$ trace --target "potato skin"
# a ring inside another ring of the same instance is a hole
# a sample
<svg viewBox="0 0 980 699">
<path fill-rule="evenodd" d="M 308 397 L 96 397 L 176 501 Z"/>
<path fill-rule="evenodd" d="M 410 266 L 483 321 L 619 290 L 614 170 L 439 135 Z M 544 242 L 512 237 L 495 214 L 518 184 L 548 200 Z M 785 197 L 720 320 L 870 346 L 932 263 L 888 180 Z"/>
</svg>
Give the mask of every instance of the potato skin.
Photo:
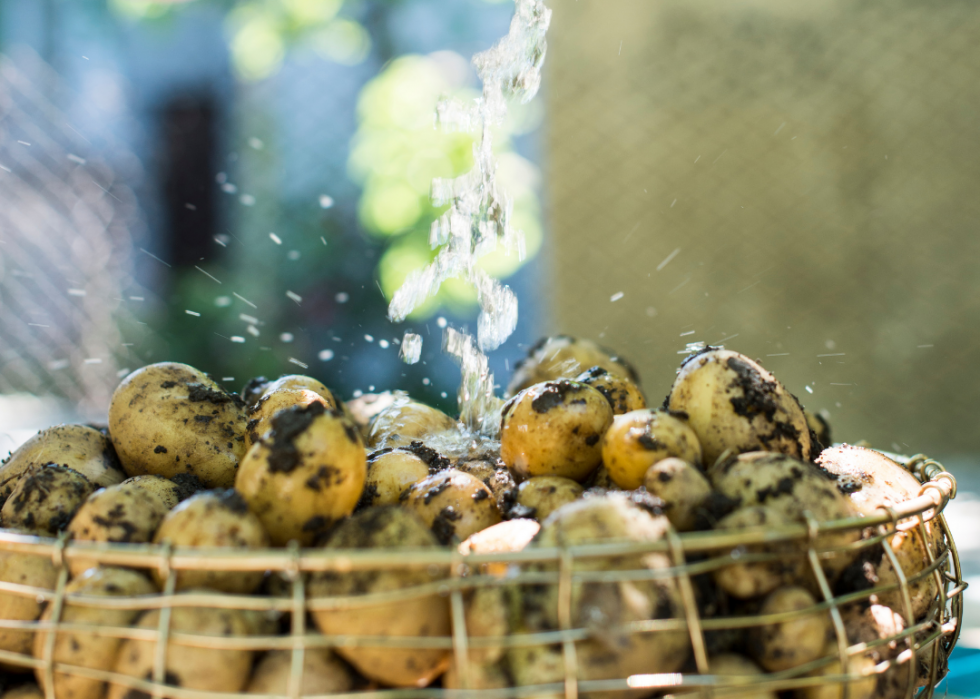
<svg viewBox="0 0 980 699">
<path fill-rule="evenodd" d="M 57 571 L 50 557 L 16 553 L 5 551 L 0 553 L 0 581 L 50 590 L 54 590 L 57 580 Z M 42 604 L 35 598 L 0 592 L 0 619 L 14 621 L 33 621 L 38 619 L 42 610 Z M 27 655 L 31 654 L 34 637 L 34 632 L 21 630 L 0 628 L 0 650 Z"/>
<path fill-rule="evenodd" d="M 685 412 L 688 416 L 690 425 L 699 438 L 707 465 L 713 464 L 723 452 L 730 449 L 737 453 L 762 450 L 785 453 L 804 460 L 811 460 L 813 447 L 806 418 L 798 401 L 767 371 L 751 359 L 732 351 L 708 347 L 704 352 L 690 356 L 682 365 L 669 395 L 668 406 L 671 410 Z"/>
<path fill-rule="evenodd" d="M 766 562 L 735 563 L 714 571 L 714 578 L 719 587 L 732 596 L 741 599 L 749 599 L 767 594 L 781 586 L 793 584 L 799 580 L 806 563 L 797 550 L 795 557 L 791 542 L 774 544 L 746 547 L 747 553 L 766 553 L 783 554 L 774 560 Z M 758 505 L 743 507 L 723 517 L 714 528 L 721 530 L 733 530 L 755 527 L 777 529 L 791 524 L 792 520 L 773 508 Z"/>
<path fill-rule="evenodd" d="M 518 479 L 548 475 L 562 476 L 581 482 L 595 470 L 602 458 L 600 440 L 612 422 L 612 411 L 604 396 L 594 388 L 581 383 L 563 379 L 535 385 L 522 391 L 505 404 L 502 412 L 501 457 Z"/>
<path fill-rule="evenodd" d="M 771 624 L 764 624 L 749 631 L 749 647 L 752 654 L 763 668 L 771 672 L 777 672 L 793 668 L 821 657 L 831 631 L 829 615 L 825 610 Z M 759 615 L 777 614 L 807 609 L 816 605 L 816 600 L 808 591 L 799 587 L 783 587 L 773 592 L 764 600 Z"/>
<path fill-rule="evenodd" d="M 353 679 L 348 668 L 327 649 L 307 648 L 304 652 L 303 679 L 300 690 L 300 696 L 333 694 L 347 692 L 353 687 Z M 274 650 L 268 652 L 257 664 L 249 683 L 244 691 L 248 693 L 284 696 L 288 694 L 288 689 L 292 660 L 292 651 Z"/>
<path fill-rule="evenodd" d="M 473 534 L 500 522 L 501 517 L 489 488 L 472 475 L 452 469 L 447 469 L 426 478 L 412 486 L 407 493 L 405 505 L 430 527 L 437 540 L 443 544 L 459 543 Z"/>
<path fill-rule="evenodd" d="M 518 486 L 517 503 L 534 512 L 531 516 L 542 522 L 553 512 L 563 506 L 579 498 L 584 493 L 584 488 L 578 483 L 570 479 L 558 476 L 538 476 L 527 479 Z"/>
<path fill-rule="evenodd" d="M 670 457 L 676 457 L 694 464 L 701 463 L 702 452 L 698 437 L 682 415 L 660 410 L 642 409 L 615 416 L 601 443 L 602 459 L 613 481 L 622 488 L 632 490 L 644 484 L 645 474 L 653 464 Z"/>
<path fill-rule="evenodd" d="M 124 469 L 129 476 L 152 474 L 172 477 L 180 473 L 193 473 L 208 487 L 232 487 L 236 469 L 245 452 L 246 419 L 242 400 L 213 381 L 202 372 L 187 365 L 175 363 L 160 363 L 144 367 L 128 375 L 115 390 L 109 408 L 110 435 Z"/>
<path fill-rule="evenodd" d="M 67 527 L 75 513 L 95 487 L 86 477 L 72 469 L 54 465 L 47 465 L 33 468 L 22 476 L 0 511 L 4 527 L 21 529 L 42 536 L 53 536 Z"/>
<path fill-rule="evenodd" d="M 458 550 L 463 555 L 511 552 L 523 550 L 540 531 L 540 524 L 533 519 L 511 519 L 486 528 L 471 535 L 459 545 Z M 504 578 L 510 565 L 503 562 L 498 563 L 485 563 L 480 566 L 480 574 L 487 574 Z M 500 589 L 498 588 L 479 588 L 478 591 L 484 589 Z M 469 623 L 467 627 L 472 632 Z"/>
<path fill-rule="evenodd" d="M 372 449 L 407 447 L 414 441 L 424 441 L 427 436 L 455 429 L 457 423 L 455 419 L 437 409 L 411 399 L 406 395 L 395 395 L 390 405 L 373 416 L 367 430 L 366 445 Z"/>
<path fill-rule="evenodd" d="M 140 488 L 159 500 L 168 510 L 173 509 L 176 505 L 204 488 L 198 479 L 190 474 L 179 474 L 172 479 L 168 479 L 161 476 L 151 475 L 136 476 L 125 480 L 125 484 Z"/>
<path fill-rule="evenodd" d="M 607 370 L 599 366 L 594 366 L 575 377 L 575 380 L 591 386 L 600 391 L 606 398 L 615 415 L 619 415 L 648 407 L 646 401 L 639 387 L 630 378 L 611 373 Z"/>
<path fill-rule="evenodd" d="M 706 478 L 697 467 L 687 461 L 674 457 L 670 457 L 657 462 L 647 470 L 644 479 L 644 484 L 648 492 L 660 498 L 665 502 L 664 513 L 678 531 L 690 531 L 694 529 L 697 521 L 698 509 L 712 494 L 711 486 Z"/>
<path fill-rule="evenodd" d="M 180 504 L 164 517 L 153 538 L 154 543 L 170 542 L 176 547 L 209 547 L 259 549 L 268 547 L 269 539 L 258 517 L 251 512 L 241 495 L 232 489 L 200 492 Z M 263 572 L 224 572 L 205 570 L 184 570 L 177 572 L 176 590 L 200 587 L 236 594 L 246 594 L 254 591 L 262 582 Z M 152 576 L 161 588 L 165 582 L 158 568 L 153 568 Z"/>
<path fill-rule="evenodd" d="M 112 670 L 122 639 L 108 636 L 98 636 L 84 632 L 62 632 L 57 633 L 53 656 L 54 662 L 108 671 Z M 91 568 L 66 586 L 66 592 L 94 596 L 133 596 L 153 594 L 157 591 L 147 578 L 132 570 L 108 568 Z M 139 614 L 137 610 L 103 609 L 72 604 L 66 600 L 61 617 L 62 622 L 120 627 L 129 627 Z M 54 693 L 60 699 L 101 699 L 105 692 L 105 682 L 61 673 L 54 673 Z M 43 656 L 48 632 L 39 631 L 35 636 L 34 657 L 40 660 Z M 46 685 L 44 669 L 38 668 L 35 672 L 38 683 L 43 689 Z M 52 607 L 48 606 L 42 615 L 42 620 L 47 621 L 51 619 Z"/>
<path fill-rule="evenodd" d="M 174 683 L 183 688 L 219 692 L 240 692 L 245 686 L 249 677 L 253 651 L 196 647 L 182 644 L 171 637 L 167 645 L 165 673 Z M 252 634 L 252 628 L 243 610 L 174 606 L 171 617 L 171 631 L 221 637 L 242 637 Z M 114 671 L 125 676 L 144 678 L 152 675 L 156 653 L 156 642 L 128 639 L 122 643 L 114 663 Z M 159 625 L 159 610 L 151 610 L 142 614 L 134 626 L 144 629 L 156 629 Z M 132 692 L 131 688 L 117 684 L 110 684 L 107 699 L 125 699 Z"/>
<path fill-rule="evenodd" d="M 99 488 L 119 483 L 126 477 L 111 442 L 102 432 L 86 425 L 67 424 L 52 427 L 41 431 L 22 444 L 0 467 L 0 505 L 1 507 L 22 475 L 30 469 L 50 464 L 60 465 L 78 471 Z"/>
<path fill-rule="evenodd" d="M 435 594 L 413 599 L 411 603 L 395 602 L 345 609 L 313 610 L 312 615 L 320 631 L 325 634 L 397 636 L 449 636 L 451 627 L 448 599 Z M 438 546 L 438 542 L 427 526 L 412 512 L 403 507 L 381 506 L 360 511 L 338 525 L 327 540 L 326 549 L 425 548 Z M 445 670 L 451 653 L 442 649 L 399 649 L 344 646 L 335 650 L 366 677 L 396 687 L 425 687 Z M 448 571 L 430 568 L 425 569 L 362 571 L 342 573 L 328 572 L 313 574 L 309 588 L 311 598 L 363 594 L 425 585 L 446 576 Z"/>
<path fill-rule="evenodd" d="M 621 376 L 630 380 L 638 386 L 640 381 L 635 369 L 623 358 L 587 339 L 578 339 L 565 335 L 559 335 L 541 339 L 529 349 L 527 357 L 516 366 L 506 391 L 506 396 L 513 396 L 534 384 L 561 379 L 572 379 L 587 369 L 597 366 L 616 376 Z"/>
<path fill-rule="evenodd" d="M 247 410 L 247 428 L 245 434 L 246 453 L 260 438 L 266 436 L 272 428 L 271 421 L 280 412 L 291 407 L 305 407 L 316 402 L 323 404 L 327 408 L 336 408 L 319 394 L 309 390 L 284 388 L 264 394 L 259 401 Z"/>
<path fill-rule="evenodd" d="M 273 544 L 281 546 L 294 539 L 307 547 L 334 522 L 352 513 L 361 496 L 367 473 L 364 446 L 358 431 L 349 418 L 339 411 L 327 411 L 321 403 L 314 403 L 304 408 L 294 407 L 281 412 L 273 419 L 271 432 L 252 447 L 243 461 L 236 480 L 236 488 L 263 524 Z"/>
<path fill-rule="evenodd" d="M 364 489 L 357 506 L 360 508 L 379 505 L 397 505 L 401 500 L 402 494 L 415 484 L 430 476 L 430 465 L 419 456 L 408 449 L 400 448 L 389 451 L 383 450 L 371 454 L 367 461 L 367 474 Z"/>
</svg>

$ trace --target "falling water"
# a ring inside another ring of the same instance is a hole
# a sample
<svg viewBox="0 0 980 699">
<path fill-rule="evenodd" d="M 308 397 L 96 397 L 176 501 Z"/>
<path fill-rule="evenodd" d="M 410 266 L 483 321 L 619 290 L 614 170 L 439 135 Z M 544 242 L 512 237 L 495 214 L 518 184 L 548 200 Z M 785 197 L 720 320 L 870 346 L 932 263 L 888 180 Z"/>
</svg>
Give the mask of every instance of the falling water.
<svg viewBox="0 0 980 699">
<path fill-rule="evenodd" d="M 498 422 L 493 415 L 501 403 L 493 394 L 493 379 L 485 353 L 498 348 L 515 330 L 519 306 L 514 292 L 477 266 L 478 259 L 500 247 L 524 258 L 524 234 L 511 223 L 512 204 L 496 182 L 496 164 L 492 147 L 492 127 L 501 123 L 506 115 L 508 98 L 527 103 L 538 91 L 546 48 L 545 36 L 552 12 L 539 0 L 515 0 L 515 11 L 508 34 L 487 51 L 475 55 L 472 61 L 483 84 L 482 96 L 469 104 L 450 98 L 437 105 L 436 122 L 444 131 L 465 131 L 479 134 L 474 150 L 474 169 L 454 179 L 433 179 L 430 196 L 435 206 L 450 206 L 431 226 L 430 245 L 439 249 L 435 259 L 423 269 L 413 271 L 392 298 L 388 317 L 397 323 L 437 292 L 444 281 L 458 276 L 475 286 L 480 309 L 476 339 L 447 328 L 443 348 L 460 362 L 462 377 L 458 396 L 461 418 L 468 428 L 483 434 L 492 433 Z"/>
</svg>

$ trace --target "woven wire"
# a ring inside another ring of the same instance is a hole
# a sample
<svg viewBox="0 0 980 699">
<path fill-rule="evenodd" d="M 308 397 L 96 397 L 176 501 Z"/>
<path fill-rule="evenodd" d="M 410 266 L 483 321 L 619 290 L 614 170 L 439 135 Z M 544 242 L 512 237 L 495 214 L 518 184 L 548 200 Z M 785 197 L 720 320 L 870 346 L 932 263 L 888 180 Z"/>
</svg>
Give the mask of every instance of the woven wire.
<svg viewBox="0 0 980 699">
<path fill-rule="evenodd" d="M 782 528 L 680 533 L 671 529 L 661 541 L 638 543 L 609 542 L 530 549 L 512 553 L 463 556 L 457 551 L 442 549 L 346 551 L 301 550 L 295 543 L 288 548 L 257 551 L 174 549 L 167 545 L 95 544 L 69 541 L 64 534 L 56 540 L 0 531 L 0 551 L 51 557 L 59 572 L 54 590 L 0 581 L 0 593 L 34 598 L 49 603 L 52 612 L 48 621 L 0 621 L 0 628 L 49 632 L 40 658 L 0 650 L 0 663 L 38 670 L 45 679 L 47 699 L 54 699 L 54 673 L 114 683 L 149 695 L 177 699 L 256 698 L 255 694 L 210 692 L 165 685 L 169 643 L 208 649 L 293 651 L 288 692 L 274 699 L 296 699 L 302 686 L 305 652 L 309 649 L 357 646 L 451 650 L 462 689 L 424 688 L 378 689 L 330 694 L 333 699 L 439 699 L 450 696 L 466 699 L 499 699 L 547 695 L 576 699 L 581 693 L 690 688 L 704 696 L 739 691 L 778 691 L 841 682 L 846 699 L 849 685 L 864 676 L 849 671 L 849 659 L 880 646 L 907 641 L 909 648 L 872 669 L 876 674 L 904 664 L 910 673 L 906 697 L 917 691 L 917 658 L 930 657 L 929 676 L 920 695 L 928 699 L 945 672 L 945 660 L 956 643 L 962 621 L 964 581 L 955 543 L 941 511 L 956 492 L 956 480 L 938 463 L 920 455 L 896 458 L 923 483 L 918 496 L 875 515 L 820 523 L 805 513 L 806 523 Z M 582 583 L 611 583 L 669 578 L 677 583 L 685 610 L 676 618 L 632 622 L 625 630 L 636 635 L 681 629 L 689 632 L 697 674 L 668 673 L 601 680 L 579 680 L 575 643 L 589 639 L 591 631 L 573 626 L 572 587 Z M 786 541 L 806 542 L 805 554 L 823 599 L 809 608 L 776 614 L 700 618 L 690 578 L 734 564 L 777 560 L 786 553 L 743 553 L 746 547 Z M 839 652 L 784 671 L 753 676 L 709 675 L 704 632 L 753 628 L 829 611 Z M 435 593 L 449 598 L 453 632 L 448 637 L 328 636 L 307 630 L 307 613 L 327 609 L 352 609 L 396 602 L 405 605 Z M 463 596 L 481 586 L 558 584 L 558 631 L 498 636 L 468 636 Z M 473 689 L 469 649 L 555 646 L 561 646 L 565 675 L 562 682 L 500 689 Z M 147 679 L 53 661 L 57 632 L 156 642 L 153 675 Z M 204 607 L 291 613 L 290 634 L 274 636 L 210 636 L 171 630 L 171 613 L 175 607 Z M 345 597 L 308 597 L 306 573 L 321 571 L 345 572 L 420 568 L 449 570 L 449 576 L 437 582 L 385 592 Z M 161 594 L 109 597 L 66 593 L 69 562 L 82 557 L 108 565 L 160 570 L 164 582 Z M 840 552 L 866 548 L 881 543 L 896 572 L 897 582 L 834 597 L 820 561 Z M 277 571 L 290 583 L 291 595 L 281 597 L 208 593 L 175 593 L 178 570 Z M 839 610 L 840 606 L 899 589 L 906 626 L 901 632 L 867 643 L 848 643 Z M 943 538 L 937 555 L 926 545 L 929 565 L 914 575 L 906 576 L 888 541 L 892 533 L 917 527 L 927 543 L 925 522 L 937 522 Z M 69 623 L 61 618 L 66 605 L 119 610 L 162 610 L 156 629 Z M 574 562 L 653 552 L 668 554 L 672 566 L 654 570 L 576 570 Z M 934 577 L 940 593 L 923 620 L 914 623 L 908 586 L 929 576 Z M 876 535 L 839 547 L 821 546 L 821 533 L 876 528 Z M 555 570 L 524 570 L 504 578 L 479 573 L 485 564 L 502 562 L 516 566 L 551 562 Z M 835 675 L 807 675 L 837 661 L 842 671 Z M 690 553 L 710 554 L 692 563 L 687 560 Z"/>
</svg>

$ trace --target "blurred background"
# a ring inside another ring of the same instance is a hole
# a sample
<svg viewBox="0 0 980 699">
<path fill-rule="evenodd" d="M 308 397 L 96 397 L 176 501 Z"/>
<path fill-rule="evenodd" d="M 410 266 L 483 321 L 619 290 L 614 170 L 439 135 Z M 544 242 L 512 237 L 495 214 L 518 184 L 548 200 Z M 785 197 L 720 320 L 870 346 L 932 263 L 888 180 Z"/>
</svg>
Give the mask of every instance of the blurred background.
<svg viewBox="0 0 980 699">
<path fill-rule="evenodd" d="M 516 290 L 521 306 L 517 333 L 490 358 L 499 383 L 539 335 L 561 332 L 590 337 L 616 349 L 637 364 L 652 403 L 665 395 L 688 342 L 722 344 L 757 358 L 810 407 L 828 416 L 836 439 L 938 457 L 964 484 L 951 514 L 957 532 L 980 527 L 968 504 L 978 499 L 980 364 L 980 8 L 965 0 L 928 1 L 620 0 L 613 2 L 554 0 L 542 95 L 512 112 L 496 136 L 501 177 L 527 239 L 527 258 L 492 256 L 483 265 Z M 439 212 L 428 199 L 430 179 L 458 175 L 472 167 L 472 136 L 434 131 L 432 112 L 441 95 L 475 96 L 480 87 L 468 60 L 506 33 L 514 5 L 486 0 L 0 0 L 0 439 L 5 450 L 52 420 L 101 417 L 119 376 L 150 361 L 175 360 L 197 365 L 235 390 L 256 374 L 311 373 L 346 396 L 395 387 L 450 410 L 459 370 L 439 352 L 443 326 L 476 327 L 473 290 L 454 283 L 402 325 L 386 320 L 386 303 L 407 273 L 431 259 L 427 230 Z M 408 328 L 426 338 L 421 364 L 399 363 L 397 341 Z M 961 536 L 968 574 L 980 576 L 980 546 Z"/>
</svg>

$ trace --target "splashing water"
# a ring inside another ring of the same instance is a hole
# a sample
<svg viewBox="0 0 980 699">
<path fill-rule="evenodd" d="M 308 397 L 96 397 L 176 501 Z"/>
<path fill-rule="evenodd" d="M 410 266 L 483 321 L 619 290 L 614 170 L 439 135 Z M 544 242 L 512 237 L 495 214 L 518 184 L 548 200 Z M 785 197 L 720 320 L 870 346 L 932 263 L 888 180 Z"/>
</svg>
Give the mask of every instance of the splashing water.
<svg viewBox="0 0 980 699">
<path fill-rule="evenodd" d="M 436 122 L 443 130 L 480 133 L 474 149 L 474 169 L 454 179 L 433 179 L 430 196 L 436 206 L 450 205 L 447 211 L 430 227 L 430 246 L 440 249 L 431 264 L 410 274 L 389 304 L 389 318 L 398 323 L 437 291 L 444 281 L 458 276 L 475 286 L 480 307 L 476 340 L 450 329 L 444 337 L 444 348 L 460 361 L 462 376 L 458 397 L 462 421 L 472 430 L 492 431 L 497 421 L 489 416 L 500 404 L 493 394 L 493 379 L 484 353 L 498 348 L 515 330 L 519 308 L 514 292 L 477 266 L 478 260 L 500 246 L 525 258 L 523 233 L 511 224 L 512 204 L 496 184 L 496 165 L 492 147 L 492 127 L 501 123 L 506 115 L 508 98 L 527 103 L 538 91 L 546 48 L 545 36 L 552 13 L 541 0 L 515 0 L 515 11 L 508 34 L 487 51 L 475 55 L 472 61 L 483 84 L 482 97 L 468 104 L 452 99 L 441 101 L 436 110 Z"/>
</svg>

